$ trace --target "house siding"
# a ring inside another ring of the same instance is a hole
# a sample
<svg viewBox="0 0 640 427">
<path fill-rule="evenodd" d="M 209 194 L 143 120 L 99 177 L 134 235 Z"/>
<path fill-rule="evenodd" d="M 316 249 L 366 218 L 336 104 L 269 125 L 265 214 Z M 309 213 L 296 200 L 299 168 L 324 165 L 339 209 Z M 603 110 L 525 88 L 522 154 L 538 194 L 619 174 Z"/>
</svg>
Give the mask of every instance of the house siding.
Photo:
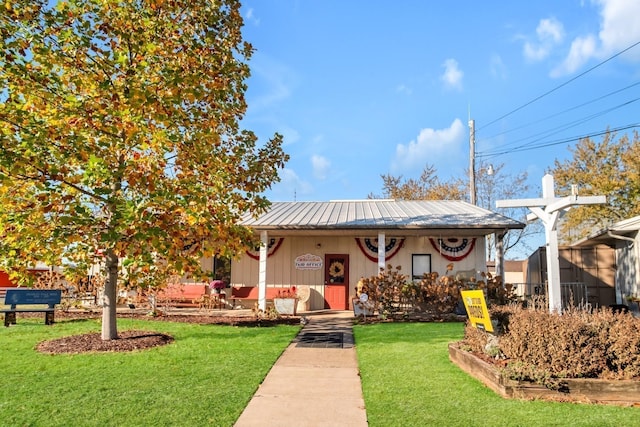
<svg viewBox="0 0 640 427">
<path fill-rule="evenodd" d="M 316 310 L 324 308 L 324 268 L 316 270 L 297 270 L 294 266 L 294 261 L 299 255 L 310 254 L 320 256 L 323 260 L 325 254 L 349 254 L 349 293 L 352 294 L 359 277 L 368 277 L 377 275 L 379 271 L 377 262 L 372 261 L 365 256 L 357 245 L 354 236 L 287 236 L 274 254 L 267 259 L 266 278 L 267 286 L 286 287 L 293 285 L 308 285 L 311 289 L 311 297 L 309 301 L 309 310 Z M 442 275 L 447 273 L 447 265 L 452 263 L 438 253 L 426 236 L 407 236 L 401 249 L 386 263 L 394 267 L 401 266 L 401 271 L 407 275 L 411 274 L 412 254 L 431 254 L 431 271 Z M 259 262 L 245 254 L 237 260 L 232 261 L 231 282 L 233 286 L 258 286 Z M 476 241 L 473 251 L 464 259 L 453 263 L 453 271 L 470 270 L 485 271 L 485 240 L 483 236 L 476 236 Z M 377 235 L 368 237 L 377 239 Z M 275 233 L 270 237 L 278 237 Z M 388 235 L 387 237 L 402 237 Z"/>
<path fill-rule="evenodd" d="M 636 242 L 631 242 L 620 240 L 616 240 L 617 271 L 616 269 L 617 299 L 619 303 L 626 303 L 626 297 L 631 296 L 640 296 L 640 287 L 638 273 L 640 270 L 640 261 L 638 256 L 640 244 L 640 233 L 636 232 L 634 238 Z"/>
</svg>

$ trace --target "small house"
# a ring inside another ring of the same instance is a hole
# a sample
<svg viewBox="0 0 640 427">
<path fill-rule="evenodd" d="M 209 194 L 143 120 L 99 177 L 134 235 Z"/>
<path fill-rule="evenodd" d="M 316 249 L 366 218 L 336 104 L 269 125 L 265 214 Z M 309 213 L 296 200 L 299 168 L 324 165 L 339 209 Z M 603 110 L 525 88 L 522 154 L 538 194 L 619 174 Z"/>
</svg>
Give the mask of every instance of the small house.
<svg viewBox="0 0 640 427">
<path fill-rule="evenodd" d="M 356 284 L 360 278 L 375 275 L 388 265 L 401 266 L 401 272 L 416 279 L 427 273 L 447 274 L 447 265 L 453 264 L 453 273 L 470 277 L 486 270 L 486 253 L 485 236 L 495 234 L 499 239 L 506 231 L 524 228 L 524 224 L 499 214 L 462 201 L 402 201 L 378 199 L 317 202 L 274 202 L 265 213 L 256 217 L 248 215 L 243 218 L 242 224 L 251 228 L 260 238 L 262 246 L 243 254 L 231 263 L 231 286 L 284 287 L 306 285 L 310 289 L 309 310 L 329 309 L 344 310 L 349 308 Z M 259 303 L 264 307 L 264 300 Z"/>
</svg>

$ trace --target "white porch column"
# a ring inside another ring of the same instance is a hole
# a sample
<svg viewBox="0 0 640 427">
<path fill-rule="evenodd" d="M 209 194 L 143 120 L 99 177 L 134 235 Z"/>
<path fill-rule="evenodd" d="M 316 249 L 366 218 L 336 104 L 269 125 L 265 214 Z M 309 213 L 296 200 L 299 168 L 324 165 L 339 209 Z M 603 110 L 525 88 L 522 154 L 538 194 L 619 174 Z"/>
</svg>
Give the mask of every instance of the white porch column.
<svg viewBox="0 0 640 427">
<path fill-rule="evenodd" d="M 259 254 L 259 266 L 258 289 L 258 308 L 263 311 L 266 311 L 266 270 L 267 266 L 268 244 L 268 235 L 267 231 L 261 231 L 261 244 Z"/>
<path fill-rule="evenodd" d="M 385 233 L 383 232 L 379 232 L 378 235 L 378 265 L 379 269 L 385 270 L 386 268 L 386 248 Z"/>
</svg>

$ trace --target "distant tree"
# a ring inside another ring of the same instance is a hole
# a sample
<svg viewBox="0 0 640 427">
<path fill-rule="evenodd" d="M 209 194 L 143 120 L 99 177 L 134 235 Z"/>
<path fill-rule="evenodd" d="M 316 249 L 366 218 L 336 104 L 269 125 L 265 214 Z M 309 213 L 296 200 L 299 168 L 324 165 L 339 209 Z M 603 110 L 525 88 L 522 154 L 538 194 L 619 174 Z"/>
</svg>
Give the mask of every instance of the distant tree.
<svg viewBox="0 0 640 427">
<path fill-rule="evenodd" d="M 513 175 L 504 172 L 505 163 L 491 165 L 492 174 L 487 173 L 490 165 L 482 160 L 476 167 L 476 202 L 479 206 L 525 223 L 528 210 L 524 208 L 496 208 L 495 204 L 496 200 L 505 200 L 521 198 L 530 191 L 530 187 L 527 183 L 528 175 L 526 171 Z M 504 256 L 517 245 L 529 251 L 533 250 L 527 242 L 529 237 L 543 231 L 540 223 L 533 223 L 520 230 L 511 230 L 504 236 L 503 243 Z M 487 254 L 488 260 L 495 260 L 496 250 L 495 235 L 487 235 Z"/>
<path fill-rule="evenodd" d="M 601 229 L 615 222 L 640 214 L 640 138 L 638 133 L 634 132 L 631 137 L 624 135 L 617 139 L 615 133 L 607 132 L 599 143 L 590 138 L 581 139 L 578 144 L 569 150 L 573 153 L 573 158 L 562 162 L 556 159 L 550 172 L 554 177 L 556 185 L 556 193 L 561 196 L 571 195 L 572 185 L 577 185 L 579 195 L 606 195 L 607 203 L 603 205 L 587 205 L 573 208 L 566 213 L 561 224 L 562 240 L 569 242 L 582 238 L 595 229 Z"/>
<path fill-rule="evenodd" d="M 370 193 L 369 198 L 389 198 L 399 200 L 461 200 L 465 198 L 466 192 L 464 180 L 458 179 L 454 179 L 449 182 L 442 182 L 437 176 L 437 171 L 433 165 L 426 165 L 419 179 L 403 179 L 403 176 L 381 175 L 383 182 L 383 196 L 376 196 Z"/>
<path fill-rule="evenodd" d="M 405 179 L 401 176 L 381 175 L 383 182 L 383 196 L 377 196 L 369 193 L 368 198 L 390 198 L 398 200 L 467 200 L 469 184 L 466 179 L 455 178 L 447 182 L 442 182 L 437 176 L 437 171 L 433 165 L 426 165 L 419 179 Z M 477 205 L 484 208 L 521 221 L 525 223 L 527 211 L 523 208 L 495 209 L 495 200 L 518 198 L 529 192 L 526 172 L 514 176 L 505 174 L 503 170 L 504 164 L 492 165 L 493 175 L 486 174 L 489 169 L 489 164 L 481 161 L 476 167 L 476 199 Z M 534 223 L 521 230 L 513 230 L 504 237 L 504 254 L 517 245 L 530 249 L 527 245 L 527 237 L 540 232 L 540 227 Z M 495 259 L 495 237 L 491 234 L 487 239 L 487 255 L 489 260 Z"/>
<path fill-rule="evenodd" d="M 19 273 L 41 260 L 51 265 L 74 264 L 82 270 L 98 259 L 105 265 L 105 279 L 102 339 L 117 339 L 116 293 L 122 258 L 129 271 L 157 277 L 198 271 L 201 256 L 232 255 L 253 242 L 251 231 L 238 225 L 243 213 L 262 213 L 270 203 L 261 194 L 275 181 L 288 156 L 282 151 L 282 138 L 277 134 L 260 147 L 253 132 L 239 128 L 247 106 L 244 97 L 253 47 L 242 40 L 240 6 L 238 0 L 150 0 L 77 0 L 72 1 L 18 0 L 0 3 L 0 249 L 2 267 Z"/>
</svg>

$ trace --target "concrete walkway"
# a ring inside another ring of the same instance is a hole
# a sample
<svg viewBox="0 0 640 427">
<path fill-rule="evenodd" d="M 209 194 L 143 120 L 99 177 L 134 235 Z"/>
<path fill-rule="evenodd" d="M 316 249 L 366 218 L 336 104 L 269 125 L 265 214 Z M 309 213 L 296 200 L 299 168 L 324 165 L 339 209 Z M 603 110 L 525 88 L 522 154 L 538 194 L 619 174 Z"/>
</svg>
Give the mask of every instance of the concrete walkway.
<svg viewBox="0 0 640 427">
<path fill-rule="evenodd" d="M 368 426 L 352 332 L 353 311 L 328 312 L 311 313 L 307 316 L 308 322 L 274 365 L 235 425 L 235 427 L 269 426 L 282 427 L 350 426 L 357 427 Z"/>
</svg>

